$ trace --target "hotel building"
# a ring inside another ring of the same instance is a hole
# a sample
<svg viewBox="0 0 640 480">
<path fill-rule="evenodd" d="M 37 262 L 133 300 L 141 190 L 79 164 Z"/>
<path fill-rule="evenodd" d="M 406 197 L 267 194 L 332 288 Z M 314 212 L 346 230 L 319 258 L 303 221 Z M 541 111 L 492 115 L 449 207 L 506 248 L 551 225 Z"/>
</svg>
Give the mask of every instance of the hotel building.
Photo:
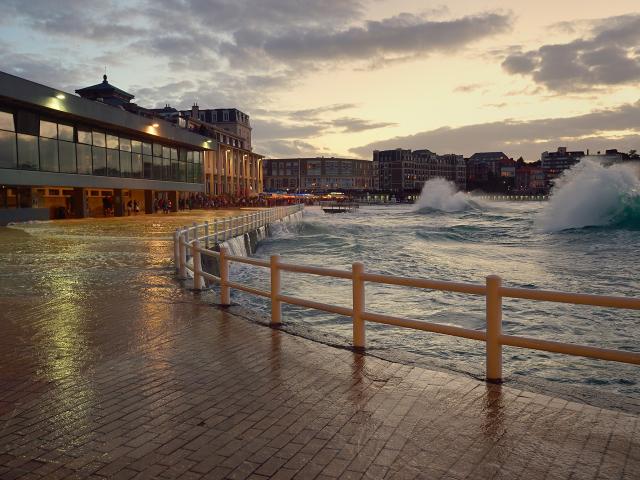
<svg viewBox="0 0 640 480">
<path fill-rule="evenodd" d="M 372 162 L 368 160 L 336 158 L 313 157 L 315 158 L 306 158 L 265 159 L 263 163 L 264 181 L 265 190 L 270 191 L 285 190 L 299 192 L 317 193 L 328 192 L 336 190 L 353 192 L 358 191 L 367 191 L 373 189 L 372 178 Z"/>
<path fill-rule="evenodd" d="M 262 192 L 263 184 L 261 163 L 264 156 L 252 152 L 251 131 L 250 119 L 248 115 L 236 109 L 200 109 L 198 105 L 194 104 L 191 110 L 184 110 L 180 111 L 167 105 L 164 109 L 152 110 L 155 114 L 181 127 L 195 132 L 215 141 L 216 147 L 211 155 L 205 162 L 205 185 L 206 193 L 214 195 L 251 196 Z"/>
</svg>

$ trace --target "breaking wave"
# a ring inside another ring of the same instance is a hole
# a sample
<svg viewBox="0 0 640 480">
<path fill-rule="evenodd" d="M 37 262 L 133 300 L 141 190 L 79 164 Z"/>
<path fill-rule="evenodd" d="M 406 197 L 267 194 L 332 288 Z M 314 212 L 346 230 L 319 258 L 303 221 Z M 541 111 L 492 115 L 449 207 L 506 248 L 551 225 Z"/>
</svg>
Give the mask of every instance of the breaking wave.
<svg viewBox="0 0 640 480">
<path fill-rule="evenodd" d="M 596 161 L 589 159 L 585 159 L 561 175 L 554 184 L 548 204 L 535 220 L 535 226 L 545 232 L 552 232 L 589 227 L 606 227 L 640 229 L 640 181 L 637 164 L 616 164 L 607 167 Z"/>
<path fill-rule="evenodd" d="M 454 183 L 442 178 L 435 178 L 425 182 L 420 195 L 414 206 L 414 211 L 418 212 L 423 211 L 433 210 L 451 213 L 467 210 L 476 207 L 477 205 L 468 194 L 458 191 Z"/>
</svg>

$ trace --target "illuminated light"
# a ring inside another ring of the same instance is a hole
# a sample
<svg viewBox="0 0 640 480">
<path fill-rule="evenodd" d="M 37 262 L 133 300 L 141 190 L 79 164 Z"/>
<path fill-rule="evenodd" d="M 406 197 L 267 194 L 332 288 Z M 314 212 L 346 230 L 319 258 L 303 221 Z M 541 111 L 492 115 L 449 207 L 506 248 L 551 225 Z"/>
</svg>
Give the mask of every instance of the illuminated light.
<svg viewBox="0 0 640 480">
<path fill-rule="evenodd" d="M 211 139 L 207 139 L 206 142 L 207 143 L 212 143 L 212 140 Z"/>
<path fill-rule="evenodd" d="M 154 128 L 158 128 L 160 126 L 159 123 L 153 123 L 151 126 Z"/>
<path fill-rule="evenodd" d="M 55 96 L 55 97 L 60 100 L 64 100 L 66 98 L 64 94 L 60 93 Z"/>
</svg>

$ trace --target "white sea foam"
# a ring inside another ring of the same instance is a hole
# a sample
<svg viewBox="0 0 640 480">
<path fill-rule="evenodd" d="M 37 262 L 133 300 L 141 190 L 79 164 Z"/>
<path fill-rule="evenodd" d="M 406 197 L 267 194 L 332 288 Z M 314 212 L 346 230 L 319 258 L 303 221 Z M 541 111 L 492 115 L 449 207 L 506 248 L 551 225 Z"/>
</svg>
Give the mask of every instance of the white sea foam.
<svg viewBox="0 0 640 480">
<path fill-rule="evenodd" d="M 634 209 L 640 196 L 640 183 L 636 164 L 616 164 L 606 167 L 593 159 L 586 158 L 568 170 L 555 181 L 548 204 L 535 220 L 536 227 L 547 232 L 591 226 L 604 226 L 621 221 L 627 210 Z"/>
<path fill-rule="evenodd" d="M 414 210 L 432 209 L 447 212 L 453 212 L 462 211 L 471 208 L 473 204 L 469 195 L 463 192 L 458 191 L 454 183 L 442 178 L 437 178 L 426 181 L 420 195 L 414 206 Z"/>
</svg>

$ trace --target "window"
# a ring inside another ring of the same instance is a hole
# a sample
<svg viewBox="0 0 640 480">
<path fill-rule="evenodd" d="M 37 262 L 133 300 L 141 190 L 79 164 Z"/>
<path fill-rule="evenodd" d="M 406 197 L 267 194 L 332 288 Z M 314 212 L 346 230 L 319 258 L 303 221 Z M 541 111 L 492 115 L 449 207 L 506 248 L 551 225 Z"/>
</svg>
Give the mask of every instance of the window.
<svg viewBox="0 0 640 480">
<path fill-rule="evenodd" d="M 229 121 L 229 112 L 226 110 L 224 110 L 223 113 L 223 121 Z"/>
<path fill-rule="evenodd" d="M 117 136 L 110 135 L 106 135 L 106 144 L 107 148 L 112 149 L 118 149 L 119 147 L 119 140 Z"/>
<path fill-rule="evenodd" d="M 91 145 L 92 143 L 92 136 L 91 132 L 82 130 L 78 130 L 78 143 L 86 144 Z"/>
<path fill-rule="evenodd" d="M 12 113 L 0 111 L 0 129 L 3 130 L 15 132 L 15 128 L 14 117 Z"/>
<path fill-rule="evenodd" d="M 165 180 L 170 180 L 171 178 L 171 168 L 170 159 L 166 158 L 163 158 L 163 169 L 162 178 Z"/>
<path fill-rule="evenodd" d="M 112 149 L 107 149 L 106 158 L 107 176 L 120 176 L 120 170 L 119 151 Z"/>
<path fill-rule="evenodd" d="M 82 174 L 92 174 L 92 155 L 91 146 L 80 144 L 76 144 L 77 160 L 77 173 Z"/>
<path fill-rule="evenodd" d="M 142 146 L 142 153 L 145 155 L 152 155 L 152 148 L 151 144 L 147 143 L 143 143 Z"/>
<path fill-rule="evenodd" d="M 131 161 L 132 165 L 131 171 L 132 175 L 131 176 L 135 178 L 142 178 L 143 174 L 143 170 L 142 155 L 139 153 L 132 153 Z"/>
<path fill-rule="evenodd" d="M 105 134 L 103 133 L 93 131 L 92 135 L 93 145 L 96 146 L 101 147 L 105 147 L 106 145 L 106 141 Z"/>
<path fill-rule="evenodd" d="M 122 151 L 120 153 L 120 170 L 121 176 L 126 177 L 132 177 L 132 155 L 130 152 Z"/>
<path fill-rule="evenodd" d="M 16 134 L 11 132 L 0 130 L 0 168 L 17 168 Z"/>
<path fill-rule="evenodd" d="M 62 141 L 58 141 L 59 155 L 59 171 L 65 173 L 76 173 L 76 153 L 75 144 L 70 142 Z"/>
<path fill-rule="evenodd" d="M 193 163 L 193 156 L 194 152 L 192 151 L 188 151 L 186 156 L 187 162 L 192 163 Z"/>
<path fill-rule="evenodd" d="M 40 136 L 53 139 L 57 139 L 58 135 L 57 128 L 57 124 L 52 122 L 41 120 L 40 123 Z"/>
<path fill-rule="evenodd" d="M 150 179 L 153 178 L 153 164 L 152 157 L 149 155 L 143 155 L 143 174 L 144 178 Z"/>
<path fill-rule="evenodd" d="M 120 150 L 125 151 L 131 152 L 132 150 L 132 141 L 129 139 L 120 138 Z"/>
<path fill-rule="evenodd" d="M 157 180 L 162 180 L 163 159 L 160 157 L 154 156 L 153 159 L 153 169 L 152 178 L 153 178 Z"/>
<path fill-rule="evenodd" d="M 162 145 L 158 144 L 153 144 L 153 156 L 156 157 L 161 157 L 162 155 Z"/>
<path fill-rule="evenodd" d="M 59 172 L 58 157 L 58 141 L 51 138 L 39 138 L 40 148 L 40 170 L 44 171 L 55 172 Z"/>
<path fill-rule="evenodd" d="M 58 136 L 59 140 L 62 140 L 72 142 L 74 141 L 73 132 L 73 127 L 68 125 L 58 124 Z"/>
<path fill-rule="evenodd" d="M 39 166 L 38 155 L 38 137 L 24 134 L 17 134 L 18 142 L 18 165 L 20 169 L 37 170 Z"/>
<path fill-rule="evenodd" d="M 93 147 L 92 153 L 93 155 L 93 175 L 107 175 L 106 158 L 106 149 L 99 147 Z"/>
<path fill-rule="evenodd" d="M 131 151 L 135 153 L 142 153 L 142 144 L 140 141 L 132 140 L 131 141 Z"/>
</svg>

